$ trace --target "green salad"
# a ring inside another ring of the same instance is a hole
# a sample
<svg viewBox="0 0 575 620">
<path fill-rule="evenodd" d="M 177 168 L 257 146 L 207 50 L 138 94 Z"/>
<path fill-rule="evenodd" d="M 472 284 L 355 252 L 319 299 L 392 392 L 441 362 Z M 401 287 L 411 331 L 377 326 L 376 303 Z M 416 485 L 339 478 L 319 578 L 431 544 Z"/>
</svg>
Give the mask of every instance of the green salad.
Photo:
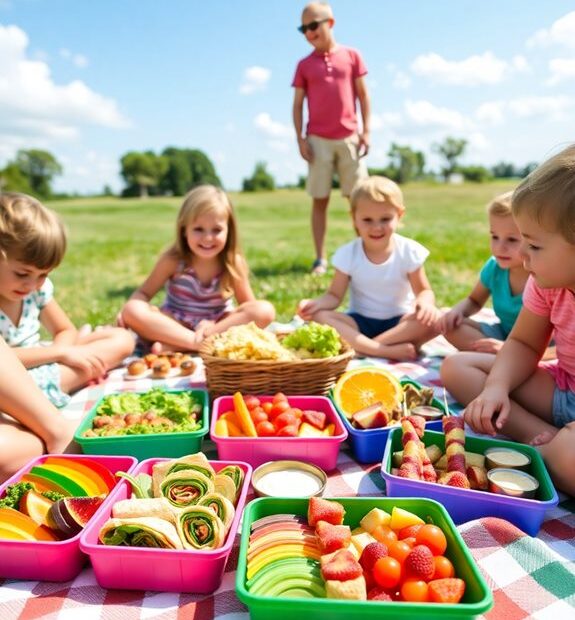
<svg viewBox="0 0 575 620">
<path fill-rule="evenodd" d="M 188 432 L 200 430 L 202 426 L 202 405 L 199 401 L 190 391 L 174 392 L 168 392 L 162 388 L 156 387 L 145 393 L 124 392 L 105 396 L 98 405 L 92 423 L 92 427 L 84 433 L 84 437 L 132 435 L 178 432 Z"/>
<path fill-rule="evenodd" d="M 282 341 L 283 346 L 291 350 L 295 351 L 299 358 L 323 358 L 335 356 L 339 354 L 341 347 L 341 341 L 338 333 L 332 326 L 324 325 L 312 321 L 290 333 Z"/>
</svg>

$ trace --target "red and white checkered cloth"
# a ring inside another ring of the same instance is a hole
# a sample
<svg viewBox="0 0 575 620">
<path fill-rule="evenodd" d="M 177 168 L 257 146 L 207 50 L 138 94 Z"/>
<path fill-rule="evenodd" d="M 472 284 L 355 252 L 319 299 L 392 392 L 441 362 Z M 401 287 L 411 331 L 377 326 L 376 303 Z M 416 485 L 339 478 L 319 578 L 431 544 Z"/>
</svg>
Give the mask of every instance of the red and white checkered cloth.
<svg viewBox="0 0 575 620">
<path fill-rule="evenodd" d="M 494 593 L 495 607 L 484 617 L 491 619 L 519 620 L 525 618 L 557 620 L 575 617 L 575 500 L 564 498 L 562 502 L 547 514 L 541 530 L 536 538 L 529 537 L 508 522 L 493 518 L 486 518 L 461 525 L 459 529 Z M 234 587 L 239 541 L 238 537 L 227 565 L 223 581 L 219 589 L 211 595 L 203 595 L 107 590 L 98 587 L 91 567 L 85 568 L 75 580 L 65 583 L 49 583 L 0 580 L 0 620 L 34 620 L 38 618 L 49 620 L 168 620 L 185 619 L 206 620 L 223 617 L 227 620 L 248 620 L 250 614 L 235 595 Z M 377 496 L 383 494 L 383 484 L 378 465 L 359 465 L 345 447 L 340 453 L 337 469 L 330 474 L 325 496 Z M 426 350 L 434 356 L 424 357 L 416 363 L 387 364 L 384 360 L 353 360 L 352 365 L 375 363 L 383 365 L 398 376 L 406 376 L 434 387 L 441 399 L 443 392 L 439 378 L 440 359 L 436 354 L 449 352 L 449 345 L 437 339 Z M 115 370 L 105 383 L 84 390 L 76 395 L 64 413 L 67 417 L 80 418 L 104 394 L 122 389 L 143 390 L 159 383 L 151 380 L 124 381 L 124 370 Z M 169 379 L 161 383 L 175 387 L 202 386 L 204 379 L 202 364 L 191 377 Z M 204 449 L 209 458 L 217 459 L 214 444 L 207 440 Z"/>
</svg>

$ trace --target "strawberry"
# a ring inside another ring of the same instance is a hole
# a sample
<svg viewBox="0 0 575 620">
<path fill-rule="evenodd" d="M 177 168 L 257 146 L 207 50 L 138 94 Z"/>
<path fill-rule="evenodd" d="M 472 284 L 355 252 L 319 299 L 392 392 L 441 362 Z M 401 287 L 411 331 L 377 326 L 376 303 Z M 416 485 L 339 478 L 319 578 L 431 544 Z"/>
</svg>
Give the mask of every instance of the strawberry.
<svg viewBox="0 0 575 620">
<path fill-rule="evenodd" d="M 430 549 L 424 545 L 416 545 L 406 557 L 404 566 L 408 575 L 426 581 L 432 580 L 435 570 L 435 565 L 433 555 Z"/>
<path fill-rule="evenodd" d="M 374 565 L 377 560 L 388 555 L 388 550 L 385 544 L 378 542 L 371 542 L 363 550 L 359 560 L 360 564 L 366 573 L 372 571 Z"/>
<path fill-rule="evenodd" d="M 470 489 L 470 485 L 469 481 L 467 477 L 464 473 L 457 471 L 452 471 L 444 473 L 439 479 L 438 483 L 458 488 Z"/>
<path fill-rule="evenodd" d="M 302 420 L 312 425 L 321 430 L 325 429 L 326 419 L 326 414 L 322 412 L 318 411 L 308 410 L 304 410 L 302 414 Z"/>
<path fill-rule="evenodd" d="M 308 506 L 308 522 L 311 527 L 315 526 L 317 522 L 321 520 L 336 525 L 342 525 L 345 511 L 343 506 L 337 502 L 333 501 L 329 501 L 319 497 L 311 497 Z"/>
<path fill-rule="evenodd" d="M 322 566 L 321 570 L 322 576 L 325 581 L 331 580 L 342 581 L 347 581 L 355 579 L 363 575 L 363 569 L 350 551 L 343 549 L 337 552 L 329 561 Z"/>
<path fill-rule="evenodd" d="M 393 599 L 391 595 L 384 589 L 378 586 L 375 586 L 368 591 L 367 596 L 367 600 L 386 601 L 392 601 Z"/>
<path fill-rule="evenodd" d="M 401 540 L 412 537 L 416 537 L 418 531 L 422 526 L 422 524 L 416 524 L 414 525 L 406 526 L 399 530 L 398 535 L 398 539 Z"/>
<path fill-rule="evenodd" d="M 341 525 L 333 525 L 325 521 L 319 521 L 316 525 L 316 534 L 319 540 L 319 544 L 322 554 L 332 552 L 349 546 L 351 539 L 351 531 L 349 526 Z"/>
<path fill-rule="evenodd" d="M 432 602 L 445 603 L 458 603 L 464 595 L 466 583 L 462 579 L 456 578 L 444 578 L 442 579 L 434 580 L 429 582 L 429 597 Z"/>
</svg>

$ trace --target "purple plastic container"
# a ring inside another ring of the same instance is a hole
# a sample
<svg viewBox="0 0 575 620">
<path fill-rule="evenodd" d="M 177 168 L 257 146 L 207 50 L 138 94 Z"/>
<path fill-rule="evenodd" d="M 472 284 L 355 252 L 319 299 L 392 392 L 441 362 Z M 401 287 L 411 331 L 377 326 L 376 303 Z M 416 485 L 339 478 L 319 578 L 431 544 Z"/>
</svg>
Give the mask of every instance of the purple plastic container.
<svg viewBox="0 0 575 620">
<path fill-rule="evenodd" d="M 0 577 L 18 579 L 46 581 L 67 581 L 74 578 L 82 569 L 88 557 L 80 549 L 80 533 L 72 538 L 61 541 L 26 541 L 0 540 Z M 4 495 L 7 486 L 17 483 L 23 475 L 29 472 L 34 466 L 41 465 L 51 456 L 78 461 L 94 461 L 105 466 L 113 473 L 120 471 L 130 472 L 138 462 L 134 457 L 122 456 L 66 455 L 43 455 L 29 462 L 8 480 L 0 486 L 0 498 Z M 105 512 L 117 488 L 114 488 L 90 520 L 91 522 L 97 519 L 99 514 Z"/>
<path fill-rule="evenodd" d="M 483 437 L 466 437 L 465 446 L 466 451 L 482 454 L 490 447 L 502 447 L 514 449 L 528 455 L 531 459 L 530 474 L 536 478 L 540 485 L 535 499 L 531 499 L 508 496 L 480 490 L 464 489 L 423 481 L 403 478 L 391 473 L 393 452 L 402 450 L 402 431 L 400 427 L 391 431 L 386 445 L 381 468 L 381 474 L 386 483 L 386 495 L 390 497 L 424 497 L 436 500 L 445 506 L 453 520 L 457 524 L 484 517 L 498 517 L 509 521 L 531 536 L 535 536 L 541 527 L 546 511 L 558 504 L 558 496 L 539 452 L 530 446 L 502 440 Z M 434 444 L 445 450 L 445 438 L 443 433 L 426 431 L 422 440 L 426 447 Z"/>
<path fill-rule="evenodd" d="M 316 437 L 221 437 L 215 434 L 216 421 L 221 414 L 234 409 L 232 396 L 221 396 L 213 402 L 210 436 L 216 445 L 219 458 L 224 459 L 245 461 L 256 467 L 271 460 L 297 460 L 313 464 L 327 471 L 336 469 L 340 444 L 347 438 L 348 434 L 330 399 L 323 396 L 289 396 L 288 400 L 291 407 L 322 412 L 326 414 L 326 424 L 334 423 L 335 427 L 334 436 Z M 274 396 L 258 396 L 261 402 L 271 402 Z"/>
<path fill-rule="evenodd" d="M 205 594 L 215 591 L 221 583 L 227 561 L 234 543 L 250 484 L 252 469 L 249 464 L 235 461 L 209 461 L 216 472 L 228 465 L 238 465 L 243 469 L 245 476 L 234 517 L 223 546 L 213 551 L 175 550 L 103 545 L 99 543 L 98 534 L 103 524 L 110 518 L 113 503 L 131 497 L 131 487 L 126 481 L 122 482 L 114 492 L 105 511 L 100 511 L 98 515 L 82 533 L 80 547 L 90 558 L 97 581 L 102 588 L 144 590 L 170 592 L 187 592 Z M 153 464 L 172 459 L 158 458 L 143 461 L 132 471 L 133 476 L 143 473 L 151 474 Z"/>
</svg>

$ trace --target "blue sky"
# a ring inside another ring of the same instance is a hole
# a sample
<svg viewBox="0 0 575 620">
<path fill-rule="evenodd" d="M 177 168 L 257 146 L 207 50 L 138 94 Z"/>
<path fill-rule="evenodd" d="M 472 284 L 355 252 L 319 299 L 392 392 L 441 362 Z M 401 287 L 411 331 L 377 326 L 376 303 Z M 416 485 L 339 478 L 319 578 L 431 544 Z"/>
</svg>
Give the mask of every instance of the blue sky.
<svg viewBox="0 0 575 620">
<path fill-rule="evenodd" d="M 291 122 L 292 78 L 297 61 L 311 50 L 297 28 L 304 3 L 285 0 L 219 0 L 215 2 L 130 0 L 0 0 L 0 168 L 21 148 L 43 148 L 52 152 L 65 167 L 55 189 L 85 193 L 101 190 L 105 183 L 120 190 L 119 160 L 128 150 L 162 150 L 167 146 L 199 148 L 210 156 L 227 189 L 237 189 L 259 160 L 265 161 L 279 183 L 294 182 L 307 169 L 298 154 Z M 522 0 L 404 0 L 334 0 L 332 4 L 336 20 L 334 31 L 337 42 L 360 49 L 369 72 L 367 79 L 373 110 L 372 149 L 367 162 L 372 167 L 385 165 L 391 141 L 423 150 L 432 168 L 438 163 L 429 147 L 449 135 L 469 140 L 465 162 L 491 165 L 503 159 L 520 165 L 543 159 L 575 138 L 575 8 L 572 1 L 526 2 Z"/>
</svg>

